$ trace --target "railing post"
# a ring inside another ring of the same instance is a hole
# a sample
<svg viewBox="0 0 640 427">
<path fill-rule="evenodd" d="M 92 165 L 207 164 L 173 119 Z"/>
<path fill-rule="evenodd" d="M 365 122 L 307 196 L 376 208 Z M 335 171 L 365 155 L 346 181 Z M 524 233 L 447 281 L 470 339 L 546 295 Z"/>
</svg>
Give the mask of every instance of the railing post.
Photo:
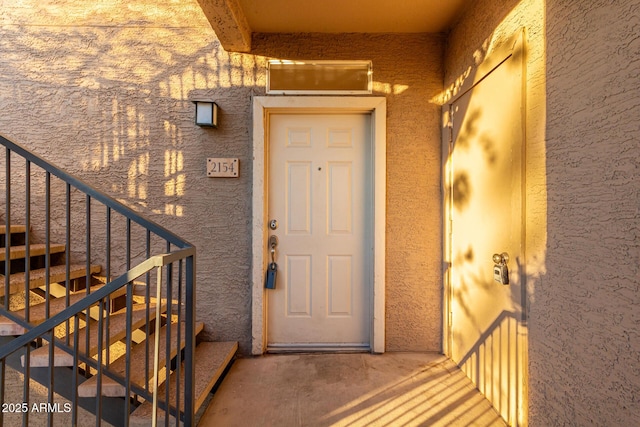
<svg viewBox="0 0 640 427">
<path fill-rule="evenodd" d="M 5 211 L 5 225 L 7 230 L 10 230 L 11 203 L 10 196 L 10 154 L 11 152 L 7 146 L 5 153 L 5 202 L 6 206 Z M 5 275 L 4 286 L 5 290 L 4 305 L 5 310 L 9 310 L 9 301 L 10 279 L 9 275 L 10 271 L 10 262 L 7 262 L 10 258 L 9 254 L 11 242 L 11 233 L 8 233 L 5 237 Z M 4 357 L 0 362 L 0 404 L 5 404 L 5 389 L 6 367 L 6 361 Z M 0 425 L 4 425 L 4 420 L 3 411 L 0 411 Z"/>
<path fill-rule="evenodd" d="M 153 394 L 152 427 L 157 427 L 158 390 L 159 359 L 159 346 L 161 322 L 161 298 L 162 276 L 162 266 L 157 267 L 156 309 L 154 342 L 154 359 Z M 167 411 L 165 418 L 169 416 L 169 412 Z M 169 376 L 167 372 L 167 382 L 169 378 Z M 169 402 L 167 402 L 167 409 L 169 406 Z"/>
<path fill-rule="evenodd" d="M 65 196 L 65 269 L 65 307 L 70 306 L 70 297 L 71 281 L 70 277 L 71 253 L 71 187 L 68 183 L 64 186 L 66 187 Z M 65 323 L 67 333 L 64 341 L 69 345 L 70 340 L 69 336 L 70 326 L 70 322 L 68 319 Z"/>
<path fill-rule="evenodd" d="M 96 420 L 96 426 L 100 426 L 102 415 L 102 400 L 101 396 L 102 392 L 103 361 L 102 348 L 104 338 L 103 323 L 104 310 L 105 301 L 100 299 L 98 313 L 98 332 L 97 371 L 96 375 L 97 377 L 97 382 L 96 386 L 97 390 L 96 397 L 96 406 L 95 410 Z M 107 328 L 106 346 L 109 347 L 109 332 Z"/>
<path fill-rule="evenodd" d="M 178 326 L 176 334 L 176 339 L 178 343 L 181 343 L 183 334 L 182 332 L 183 310 L 184 305 L 183 300 L 183 276 L 184 272 L 183 267 L 184 264 L 182 258 L 178 263 L 178 281 L 177 302 L 178 300 L 177 309 L 177 324 Z M 184 375 L 183 361 L 182 352 L 177 352 L 176 359 L 176 371 L 175 369 L 176 377 L 176 406 L 179 410 L 181 406 L 182 392 L 183 381 L 181 381 L 181 376 Z"/>
<path fill-rule="evenodd" d="M 25 283 L 24 288 L 25 296 L 25 300 L 29 300 L 29 289 L 31 264 L 30 262 L 31 234 L 30 230 L 31 224 L 31 163 L 27 160 L 25 164 L 25 266 L 24 270 L 25 274 Z M 26 346 L 24 356 L 26 361 L 23 372 L 24 383 L 23 384 L 23 402 L 28 404 L 30 399 L 30 384 L 31 378 L 30 361 L 30 347 Z M 29 323 L 30 317 L 30 305 L 25 303 L 25 321 Z M 23 424 L 28 424 L 29 418 L 29 414 L 25 413 L 23 417 Z"/>
<path fill-rule="evenodd" d="M 168 321 L 165 336 L 165 368 L 166 372 L 171 372 L 171 357 L 169 357 L 171 350 L 171 327 L 169 327 L 171 323 L 173 291 L 172 287 L 173 277 L 173 262 L 166 264 L 166 306 L 165 310 L 167 315 Z M 171 387 L 167 386 L 165 389 L 165 401 L 167 404 L 167 411 L 165 417 L 165 426 L 168 427 L 170 419 L 171 397 Z M 167 240 L 166 245 L 166 252 L 171 253 L 171 244 Z M 176 405 L 177 421 L 180 417 L 180 408 L 176 401 Z M 176 382 L 176 398 L 178 393 L 178 382 Z M 169 378 L 167 378 L 166 384 L 170 385 Z"/>
<path fill-rule="evenodd" d="M 5 310 L 9 310 L 9 300 L 8 295 L 10 295 L 10 280 L 11 264 L 10 259 L 11 237 L 10 228 L 11 230 L 11 152 L 9 148 L 6 148 L 5 181 L 6 188 L 5 189 L 5 202 L 6 206 L 5 211 L 5 227 L 8 232 L 5 238 L 5 273 L 4 281 L 5 291 L 4 306 Z"/>
<path fill-rule="evenodd" d="M 145 273 L 145 284 L 146 284 L 144 293 L 145 311 L 145 333 L 147 337 L 150 336 L 151 327 L 150 322 L 150 311 L 151 297 L 150 299 L 151 277 L 150 272 Z M 151 256 L 151 234 L 148 229 L 146 232 L 146 257 L 148 260 Z M 149 391 L 150 371 L 149 363 L 145 363 L 145 390 Z M 145 340 L 145 360 L 149 360 L 150 350 L 150 340 Z"/>
<path fill-rule="evenodd" d="M 195 411 L 195 364 L 194 358 L 195 348 L 195 295 L 196 291 L 195 274 L 195 265 L 196 261 L 195 254 L 186 258 L 186 266 L 185 312 L 185 385 L 184 421 L 186 426 L 190 426 L 194 425 Z"/>
<path fill-rule="evenodd" d="M 131 393 L 131 348 L 133 331 L 132 328 L 133 289 L 133 280 L 128 281 L 126 285 L 126 333 L 125 368 L 125 402 L 124 409 L 125 417 L 123 425 L 124 427 L 128 427 L 131 409 L 131 401 L 130 397 Z"/>
<path fill-rule="evenodd" d="M 45 178 L 45 273 L 45 317 L 49 318 L 51 314 L 50 309 L 51 285 L 50 281 L 51 255 L 50 247 L 51 241 L 51 174 L 46 171 Z M 49 357 L 49 378 L 48 395 L 47 399 L 48 403 L 53 403 L 54 397 L 54 376 L 54 348 L 55 330 L 51 329 L 50 334 Z M 53 426 L 53 412 L 48 412 L 48 425 Z M 26 270 L 30 270 L 30 261 L 27 257 L 27 263 Z M 27 303 L 29 298 L 27 293 L 26 295 Z M 30 364 L 30 362 L 25 362 L 25 364 Z M 29 352 L 28 350 L 25 360 Z"/>
</svg>

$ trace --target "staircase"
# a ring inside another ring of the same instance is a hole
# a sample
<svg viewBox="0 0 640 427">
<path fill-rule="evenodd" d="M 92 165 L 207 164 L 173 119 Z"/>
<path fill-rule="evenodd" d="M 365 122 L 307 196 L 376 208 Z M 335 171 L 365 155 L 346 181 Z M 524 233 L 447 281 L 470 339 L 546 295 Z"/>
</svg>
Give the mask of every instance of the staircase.
<svg viewBox="0 0 640 427">
<path fill-rule="evenodd" d="M 195 425 L 197 413 L 212 389 L 232 362 L 237 350 L 237 342 L 199 342 L 205 325 L 195 319 L 195 248 L 190 244 L 16 144 L 0 136 L 0 142 L 5 148 L 4 158 L 0 158 L 0 190 L 4 188 L 5 210 L 0 231 L 0 375 L 0 403 L 28 400 L 27 405 L 44 403 L 29 400 L 31 380 L 39 381 L 49 391 L 45 404 L 55 407 L 57 396 L 66 397 L 71 419 L 62 422 L 78 425 L 78 412 L 81 407 L 94 414 L 97 426 L 104 420 L 113 425 Z M 9 367 L 24 374 L 24 394 L 10 397 L 5 372 Z M 0 414 L 0 425 L 13 423 L 17 414 Z M 47 424 L 52 425 L 59 411 L 47 413 Z M 22 414 L 22 425 L 29 424 L 29 412 Z"/>
</svg>

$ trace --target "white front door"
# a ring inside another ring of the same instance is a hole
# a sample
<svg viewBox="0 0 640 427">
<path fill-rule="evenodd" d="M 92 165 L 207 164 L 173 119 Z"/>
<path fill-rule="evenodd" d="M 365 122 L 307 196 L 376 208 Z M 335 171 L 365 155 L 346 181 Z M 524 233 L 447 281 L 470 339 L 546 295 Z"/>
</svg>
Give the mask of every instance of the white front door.
<svg viewBox="0 0 640 427">
<path fill-rule="evenodd" d="M 278 267 L 276 287 L 267 291 L 268 304 L 267 345 L 269 351 L 359 349 L 370 349 L 372 228 L 372 182 L 370 114 L 271 114 L 269 120 L 268 221 L 277 220 L 277 228 L 267 233 L 278 238 L 275 257 Z"/>
</svg>

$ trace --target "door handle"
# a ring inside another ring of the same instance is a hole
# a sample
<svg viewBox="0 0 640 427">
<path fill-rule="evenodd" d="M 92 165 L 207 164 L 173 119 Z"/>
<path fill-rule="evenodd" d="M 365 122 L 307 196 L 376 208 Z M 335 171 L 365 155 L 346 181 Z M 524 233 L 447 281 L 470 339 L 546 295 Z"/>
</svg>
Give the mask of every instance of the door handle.
<svg viewBox="0 0 640 427">
<path fill-rule="evenodd" d="M 269 243 L 271 258 L 271 262 L 275 264 L 276 254 L 276 248 L 278 245 L 278 237 L 275 235 L 271 235 L 269 238 Z"/>
<path fill-rule="evenodd" d="M 494 254 L 492 258 L 494 263 L 497 264 L 503 264 L 501 263 L 507 264 L 509 260 L 509 256 L 507 252 L 504 252 L 500 254 Z"/>
</svg>

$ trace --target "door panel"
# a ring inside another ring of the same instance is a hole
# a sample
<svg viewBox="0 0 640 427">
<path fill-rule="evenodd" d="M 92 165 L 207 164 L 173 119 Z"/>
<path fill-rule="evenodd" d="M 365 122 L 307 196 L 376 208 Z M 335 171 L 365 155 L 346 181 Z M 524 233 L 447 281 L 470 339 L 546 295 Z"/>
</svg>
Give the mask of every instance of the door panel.
<svg viewBox="0 0 640 427">
<path fill-rule="evenodd" d="M 517 425 L 523 403 L 524 359 L 522 340 L 524 311 L 522 271 L 523 259 L 523 134 L 522 59 L 511 56 L 451 105 L 453 150 L 450 155 L 451 169 L 451 273 L 450 277 L 451 297 L 451 356 L 492 403 L 510 425 Z M 503 285 L 494 280 L 492 254 L 507 252 L 509 256 L 510 285 Z"/>
<path fill-rule="evenodd" d="M 347 235 L 351 234 L 352 216 L 352 196 L 351 191 L 353 186 L 352 179 L 352 162 L 329 162 L 328 167 L 328 203 L 327 207 L 328 229 L 328 234 L 343 234 Z"/>
<path fill-rule="evenodd" d="M 352 264 L 352 256 L 337 255 L 328 257 L 328 292 L 329 296 L 328 301 L 329 303 L 328 316 L 351 316 L 352 312 L 352 299 L 353 287 Z"/>
<path fill-rule="evenodd" d="M 285 287 L 288 293 L 286 294 L 287 316 L 292 317 L 310 317 L 312 304 L 311 297 L 311 285 L 312 281 L 311 274 L 311 256 L 307 255 L 285 255 L 285 260 L 286 272 L 285 276 L 286 280 Z"/>
<path fill-rule="evenodd" d="M 279 266 L 276 288 L 267 292 L 268 304 L 267 342 L 270 351 L 304 349 L 368 348 L 370 337 L 371 259 L 372 201 L 370 171 L 370 116 L 365 114 L 271 114 L 269 136 L 269 179 L 268 220 L 275 219 L 286 226 L 268 232 L 278 237 L 279 241 L 276 251 L 276 261 Z"/>
<path fill-rule="evenodd" d="M 288 234 L 311 235 L 311 162 L 286 162 L 287 176 L 286 186 L 287 208 L 285 214 Z"/>
</svg>

